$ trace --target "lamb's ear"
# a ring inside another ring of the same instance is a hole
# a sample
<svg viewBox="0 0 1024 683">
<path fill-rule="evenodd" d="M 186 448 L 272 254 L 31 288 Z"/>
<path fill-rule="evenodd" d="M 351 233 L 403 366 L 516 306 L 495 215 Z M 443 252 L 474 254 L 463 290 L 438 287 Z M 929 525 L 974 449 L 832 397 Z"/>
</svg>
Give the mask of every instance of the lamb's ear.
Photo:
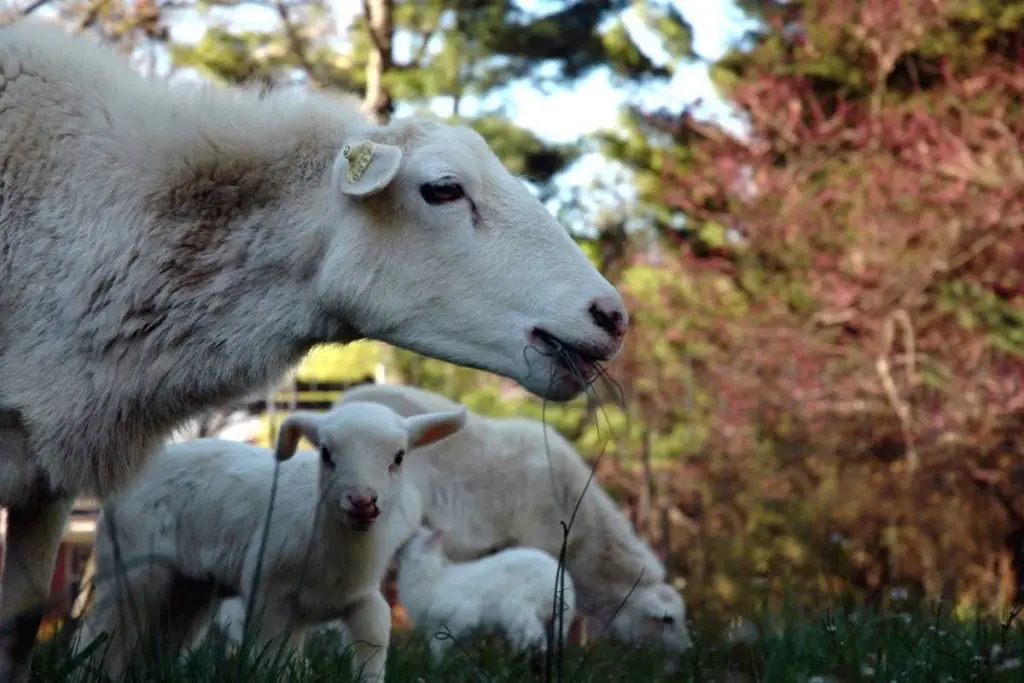
<svg viewBox="0 0 1024 683">
<path fill-rule="evenodd" d="M 375 143 L 369 139 L 344 145 L 335 161 L 333 169 L 333 182 L 340 192 L 350 196 L 361 197 L 371 195 L 383 189 L 393 180 L 399 170 L 403 154 L 399 147 L 387 144 Z"/>
<path fill-rule="evenodd" d="M 275 451 L 275 456 L 278 461 L 286 461 L 293 456 L 298 446 L 299 440 L 304 437 L 316 446 L 320 446 L 318 432 L 320 420 L 318 415 L 306 412 L 295 412 L 285 419 L 280 426 Z"/>
<path fill-rule="evenodd" d="M 444 529 L 434 529 L 430 534 L 426 541 L 426 544 L 428 547 L 435 548 L 439 547 L 443 538 L 444 534 Z"/>
<path fill-rule="evenodd" d="M 462 429 L 466 425 L 467 413 L 465 407 L 461 407 L 454 411 L 431 413 L 409 417 L 404 419 L 409 435 L 409 448 L 411 449 L 428 445 L 444 439 Z"/>
</svg>

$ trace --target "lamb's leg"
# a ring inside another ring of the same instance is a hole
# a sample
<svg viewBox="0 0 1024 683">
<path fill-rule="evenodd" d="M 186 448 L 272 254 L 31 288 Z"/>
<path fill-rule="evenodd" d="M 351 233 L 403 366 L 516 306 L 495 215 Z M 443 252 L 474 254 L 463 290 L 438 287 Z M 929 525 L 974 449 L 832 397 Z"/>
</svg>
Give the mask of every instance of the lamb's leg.
<svg viewBox="0 0 1024 683">
<path fill-rule="evenodd" d="M 248 621 L 252 621 L 254 649 L 254 654 L 259 655 L 265 651 L 272 656 L 275 652 L 275 648 L 279 648 L 285 653 L 291 655 L 300 655 L 305 642 L 305 625 L 297 622 L 294 612 L 288 605 L 288 599 L 259 596 L 253 603 L 252 613 L 248 617 L 245 629 L 249 628 Z M 243 596 L 247 608 L 249 600 Z"/>
<path fill-rule="evenodd" d="M 544 652 L 547 648 L 547 629 L 542 619 L 527 605 L 511 602 L 502 607 L 504 634 L 506 639 L 510 646 L 517 651 Z"/>
<path fill-rule="evenodd" d="M 453 643 L 449 638 L 443 636 L 439 637 L 440 632 L 433 631 L 428 634 L 428 648 L 432 662 L 435 665 L 439 664 L 444 658 Z"/>
<path fill-rule="evenodd" d="M 342 616 L 348 632 L 353 651 L 353 669 L 360 681 L 383 681 L 391 630 L 391 610 L 384 596 L 377 590 L 360 598 L 349 607 Z"/>
<path fill-rule="evenodd" d="M 187 650 L 192 653 L 201 646 L 207 637 L 213 635 L 217 640 L 218 644 L 223 644 L 227 653 L 235 652 L 243 641 L 245 628 L 245 607 L 240 598 L 232 597 L 211 604 L 207 612 L 198 616 L 195 625 Z"/>
<path fill-rule="evenodd" d="M 64 527 L 74 503 L 73 498 L 58 496 L 39 497 L 29 505 L 9 507 L 7 513 L 7 531 L 4 553 L 3 572 L 0 576 L 0 683 L 20 683 L 27 679 L 30 659 L 43 614 L 40 604 L 48 598 L 58 550 Z"/>
<path fill-rule="evenodd" d="M 176 636 L 172 642 L 172 647 L 176 647 L 179 653 L 179 661 L 185 661 L 195 653 L 203 644 L 206 638 L 217 625 L 215 616 L 218 604 L 214 599 L 194 609 L 187 619 L 180 619 L 176 625 L 178 630 Z"/>
<path fill-rule="evenodd" d="M 77 651 L 82 651 L 104 634 L 109 640 L 98 645 L 90 658 L 94 665 L 102 658 L 102 670 L 115 681 L 121 677 L 137 650 L 153 643 L 147 641 L 160 635 L 154 631 L 161 608 L 166 608 L 174 580 L 174 572 L 172 568 L 152 563 L 125 570 L 121 568 L 103 569 L 111 574 L 96 584 L 93 607 L 84 621 L 79 635 Z"/>
</svg>

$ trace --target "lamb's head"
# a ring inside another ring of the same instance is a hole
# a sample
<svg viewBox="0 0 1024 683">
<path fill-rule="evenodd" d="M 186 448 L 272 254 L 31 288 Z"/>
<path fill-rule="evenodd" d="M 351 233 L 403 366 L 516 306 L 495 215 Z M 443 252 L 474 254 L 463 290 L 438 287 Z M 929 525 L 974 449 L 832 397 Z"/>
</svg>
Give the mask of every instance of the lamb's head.
<svg viewBox="0 0 1024 683">
<path fill-rule="evenodd" d="M 620 642 L 659 646 L 663 648 L 673 660 L 691 647 L 691 641 L 686 623 L 685 603 L 679 592 L 666 582 L 636 587 L 613 621 L 611 627 Z"/>
<path fill-rule="evenodd" d="M 318 295 L 324 310 L 344 321 L 360 336 L 380 340 L 436 358 L 513 378 L 532 393 L 561 402 L 577 396 L 596 375 L 596 363 L 612 359 L 620 351 L 629 317 L 620 294 L 592 265 L 581 249 L 521 180 L 509 173 L 481 136 L 469 128 L 417 118 L 396 122 L 384 128 L 352 131 L 333 166 L 331 191 L 339 202 L 338 224 L 325 226 L 331 231 L 329 246 L 318 280 Z"/>
<path fill-rule="evenodd" d="M 411 563 L 415 563 L 420 573 L 426 568 L 441 569 L 448 563 L 443 551 L 443 540 L 444 532 L 439 529 L 433 529 L 426 526 L 421 526 L 412 534 L 408 540 L 399 547 L 395 554 L 395 558 L 401 568 L 406 567 Z"/>
<path fill-rule="evenodd" d="M 442 541 L 445 535 L 442 530 L 421 525 L 413 534 L 395 553 L 395 558 L 399 561 L 425 557 L 443 558 Z"/>
<path fill-rule="evenodd" d="M 288 460 L 295 452 L 301 436 L 317 446 L 320 457 L 320 489 L 321 503 L 327 512 L 352 531 L 367 531 L 374 527 L 377 520 L 396 508 L 403 493 L 403 461 L 416 449 L 439 441 L 459 431 L 466 424 L 465 408 L 449 412 L 431 413 L 404 418 L 382 404 L 367 402 L 352 402 L 323 413 L 299 412 L 291 415 L 283 421 L 276 446 L 276 456 L 279 461 Z"/>
</svg>

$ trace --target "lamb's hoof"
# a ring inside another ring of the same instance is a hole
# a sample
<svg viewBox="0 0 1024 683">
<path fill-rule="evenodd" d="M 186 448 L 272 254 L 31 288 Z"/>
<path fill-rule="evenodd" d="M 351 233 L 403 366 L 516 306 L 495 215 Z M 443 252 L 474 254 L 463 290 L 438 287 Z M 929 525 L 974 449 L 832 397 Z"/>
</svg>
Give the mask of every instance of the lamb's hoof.
<svg viewBox="0 0 1024 683">
<path fill-rule="evenodd" d="M 542 677 L 546 674 L 547 654 L 543 648 L 532 648 L 527 651 L 527 662 L 531 675 L 535 677 Z"/>
</svg>

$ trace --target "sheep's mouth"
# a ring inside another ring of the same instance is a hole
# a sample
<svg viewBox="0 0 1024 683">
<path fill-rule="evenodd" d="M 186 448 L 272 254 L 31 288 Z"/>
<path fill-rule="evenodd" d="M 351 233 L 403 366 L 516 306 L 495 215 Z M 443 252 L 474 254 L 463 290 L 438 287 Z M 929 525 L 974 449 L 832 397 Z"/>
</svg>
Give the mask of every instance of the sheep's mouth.
<svg viewBox="0 0 1024 683">
<path fill-rule="evenodd" d="M 368 531 L 373 527 L 380 515 L 379 509 L 371 513 L 363 512 L 347 511 L 345 513 L 349 527 L 357 531 Z"/>
<path fill-rule="evenodd" d="M 601 362 L 606 360 L 607 355 L 589 348 L 567 342 L 541 328 L 535 328 L 532 335 L 538 346 L 545 355 L 550 357 L 559 368 L 572 379 L 583 385 L 590 385 L 601 373 Z"/>
</svg>

